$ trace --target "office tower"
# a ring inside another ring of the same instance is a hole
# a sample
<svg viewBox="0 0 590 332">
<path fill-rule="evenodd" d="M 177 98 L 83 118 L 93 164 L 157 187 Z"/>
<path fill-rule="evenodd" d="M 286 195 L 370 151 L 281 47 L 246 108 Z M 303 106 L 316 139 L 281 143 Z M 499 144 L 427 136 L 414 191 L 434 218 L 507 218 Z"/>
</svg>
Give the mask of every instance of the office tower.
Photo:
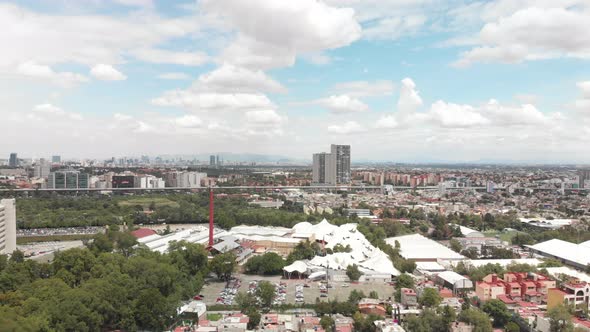
<svg viewBox="0 0 590 332">
<path fill-rule="evenodd" d="M 210 155 L 210 166 L 215 166 L 216 164 L 216 159 L 215 155 Z"/>
<path fill-rule="evenodd" d="M 10 155 L 9 162 L 9 166 L 12 167 L 16 167 L 18 166 L 18 162 L 17 153 L 11 153 Z"/>
<path fill-rule="evenodd" d="M 34 168 L 34 177 L 39 178 L 48 178 L 50 171 L 51 167 L 49 163 L 43 158 L 41 158 L 36 164 Z"/>
<path fill-rule="evenodd" d="M 216 159 L 216 164 L 217 166 L 221 166 L 219 154 L 218 156 L 217 154 Z"/>
<path fill-rule="evenodd" d="M 351 180 L 350 159 L 350 145 L 339 145 L 331 144 L 331 154 L 335 155 L 336 165 L 336 184 L 349 184 Z"/>
<path fill-rule="evenodd" d="M 578 169 L 579 183 L 579 188 L 585 188 L 585 182 L 588 180 L 590 180 L 590 169 L 580 169 L 579 171 Z"/>
<path fill-rule="evenodd" d="M 89 175 L 85 173 L 81 173 L 78 171 L 59 171 L 49 173 L 47 184 L 47 189 L 80 189 L 89 188 Z"/>
<path fill-rule="evenodd" d="M 15 199 L 2 199 L 0 202 L 0 254 L 11 254 L 16 248 L 16 216 Z"/>
<path fill-rule="evenodd" d="M 52 163 L 61 163 L 61 156 L 57 155 L 53 155 L 55 156 L 52 156 Z"/>
</svg>

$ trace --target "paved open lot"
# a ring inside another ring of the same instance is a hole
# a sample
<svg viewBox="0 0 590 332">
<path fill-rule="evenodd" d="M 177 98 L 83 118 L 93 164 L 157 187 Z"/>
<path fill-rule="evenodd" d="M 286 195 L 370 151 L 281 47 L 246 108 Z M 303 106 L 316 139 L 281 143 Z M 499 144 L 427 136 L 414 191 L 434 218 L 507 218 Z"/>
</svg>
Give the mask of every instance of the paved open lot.
<svg viewBox="0 0 590 332">
<path fill-rule="evenodd" d="M 333 287 L 328 289 L 328 297 L 320 297 L 319 282 L 308 282 L 311 287 L 303 289 L 305 303 L 315 303 L 316 298 L 325 301 L 329 299 L 332 300 L 347 301 L 350 292 L 354 289 L 362 291 L 367 295 L 373 290 L 377 291 L 381 298 L 388 298 L 393 296 L 394 288 L 388 284 L 375 282 L 367 283 L 349 284 L 349 287 L 342 287 L 343 283 L 339 282 L 332 282 Z M 304 284 L 307 280 L 287 279 L 282 279 L 281 276 L 266 277 L 254 275 L 246 275 L 240 274 L 235 276 L 242 280 L 242 285 L 238 291 L 247 292 L 249 282 L 255 280 L 261 281 L 266 280 L 274 283 L 279 282 L 283 282 L 287 284 L 287 289 L 286 302 L 290 304 L 295 304 L 295 286 L 298 284 Z M 204 297 L 204 300 L 207 305 L 215 304 L 217 298 L 225 286 L 224 282 L 213 281 L 204 287 L 201 293 Z"/>
</svg>

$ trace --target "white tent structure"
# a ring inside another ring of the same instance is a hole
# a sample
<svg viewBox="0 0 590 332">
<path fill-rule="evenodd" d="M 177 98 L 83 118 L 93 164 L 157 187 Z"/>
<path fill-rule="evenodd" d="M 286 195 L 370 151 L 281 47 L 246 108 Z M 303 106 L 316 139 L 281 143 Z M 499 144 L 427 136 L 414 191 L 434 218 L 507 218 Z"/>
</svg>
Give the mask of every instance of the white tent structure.
<svg viewBox="0 0 590 332">
<path fill-rule="evenodd" d="M 391 279 L 392 276 L 398 276 L 400 273 L 393 265 L 388 255 L 379 249 L 372 246 L 362 233 L 357 230 L 357 224 L 350 223 L 339 226 L 331 224 L 325 219 L 314 226 L 308 222 L 303 222 L 296 224 L 293 228 L 293 234 L 313 234 L 317 240 L 325 242 L 325 249 L 332 249 L 338 244 L 344 247 L 350 247 L 350 252 L 338 252 L 322 256 L 317 256 L 306 263 L 308 272 L 312 272 L 310 276 L 317 272 L 329 270 L 343 274 L 347 267 L 354 264 L 358 265 L 360 270 L 369 278 L 378 276 L 383 279 Z M 284 269 L 287 273 L 295 267 L 294 263 Z"/>
<path fill-rule="evenodd" d="M 289 265 L 284 267 L 283 270 L 284 274 L 286 273 L 288 278 L 290 278 L 293 273 L 297 273 L 299 277 L 307 273 L 308 269 L 308 264 L 304 261 L 298 260 L 300 261 L 296 261 Z"/>
</svg>

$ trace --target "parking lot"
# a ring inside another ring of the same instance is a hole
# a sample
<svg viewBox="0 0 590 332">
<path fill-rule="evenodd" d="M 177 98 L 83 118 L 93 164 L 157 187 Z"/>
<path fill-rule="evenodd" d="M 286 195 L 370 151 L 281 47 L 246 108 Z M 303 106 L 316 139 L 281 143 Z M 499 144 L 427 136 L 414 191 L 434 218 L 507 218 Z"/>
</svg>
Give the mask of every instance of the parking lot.
<svg viewBox="0 0 590 332">
<path fill-rule="evenodd" d="M 347 301 L 350 292 L 355 289 L 363 292 L 368 296 L 371 291 L 377 291 L 381 298 L 388 298 L 393 295 L 394 288 L 388 284 L 375 282 L 368 283 L 348 284 L 348 287 L 344 287 L 342 282 L 331 282 L 332 287 L 327 290 L 327 297 L 321 297 L 320 282 L 307 282 L 310 287 L 302 287 L 303 302 L 296 302 L 296 288 L 298 284 L 303 285 L 307 283 L 305 279 L 283 279 L 279 276 L 268 277 L 253 275 L 247 275 L 239 274 L 235 276 L 241 280 L 241 286 L 236 290 L 239 292 L 248 292 L 250 282 L 266 280 L 274 284 L 282 282 L 286 284 L 285 303 L 291 304 L 300 303 L 315 303 L 317 297 L 323 301 L 332 300 Z M 208 305 L 216 304 L 217 299 L 226 286 L 226 282 L 210 281 L 203 289 L 200 293 L 204 296 L 203 301 Z"/>
</svg>

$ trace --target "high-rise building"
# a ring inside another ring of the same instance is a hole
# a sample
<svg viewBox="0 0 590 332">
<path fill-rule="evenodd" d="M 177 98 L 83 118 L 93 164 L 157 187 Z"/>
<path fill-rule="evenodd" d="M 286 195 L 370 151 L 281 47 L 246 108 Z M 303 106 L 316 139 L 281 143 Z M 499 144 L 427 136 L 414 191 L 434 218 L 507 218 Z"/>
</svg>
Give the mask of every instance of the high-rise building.
<svg viewBox="0 0 590 332">
<path fill-rule="evenodd" d="M 89 188 L 89 174 L 76 171 L 59 171 L 49 173 L 47 184 L 47 189 L 80 189 Z"/>
<path fill-rule="evenodd" d="M 11 254 L 16 248 L 16 216 L 15 199 L 2 199 L 0 202 L 0 254 Z"/>
<path fill-rule="evenodd" d="M 330 185 L 349 184 L 351 180 L 350 161 L 350 145 L 336 145 L 332 144 L 330 153 L 317 153 L 313 155 L 312 180 L 312 184 L 325 184 Z"/>
<path fill-rule="evenodd" d="M 580 169 L 579 171 L 578 169 L 579 183 L 579 188 L 585 188 L 585 182 L 589 180 L 590 180 L 590 169 Z"/>
<path fill-rule="evenodd" d="M 53 155 L 55 156 L 52 156 L 52 163 L 61 163 L 61 156 L 57 155 Z"/>
<path fill-rule="evenodd" d="M 319 153 L 313 154 L 312 181 L 313 184 L 317 184 L 336 185 L 336 164 L 335 155 L 328 153 L 321 152 L 323 153 Z"/>
<path fill-rule="evenodd" d="M 41 158 L 36 164 L 34 168 L 34 177 L 39 178 L 48 178 L 50 171 L 51 167 L 49 163 L 43 158 Z"/>
<path fill-rule="evenodd" d="M 339 145 L 331 144 L 331 154 L 335 155 L 336 165 L 336 180 L 337 184 L 349 184 L 351 180 L 351 172 L 350 145 Z"/>
<path fill-rule="evenodd" d="M 208 165 L 213 166 L 217 165 L 216 164 L 216 156 L 214 155 L 210 155 L 210 164 Z"/>
<path fill-rule="evenodd" d="M 12 167 L 17 167 L 19 163 L 18 164 L 18 160 L 17 153 L 11 153 L 10 155 L 9 162 L 9 166 Z"/>
</svg>

